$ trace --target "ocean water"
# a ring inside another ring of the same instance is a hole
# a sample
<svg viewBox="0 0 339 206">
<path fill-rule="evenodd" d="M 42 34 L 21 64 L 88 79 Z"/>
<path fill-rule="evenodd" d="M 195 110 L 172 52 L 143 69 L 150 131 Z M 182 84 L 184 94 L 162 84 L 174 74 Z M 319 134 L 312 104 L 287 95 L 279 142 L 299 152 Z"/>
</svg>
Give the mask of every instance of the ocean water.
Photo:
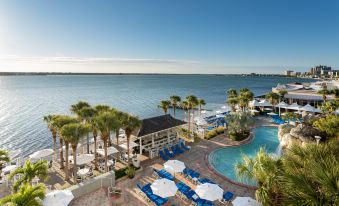
<svg viewBox="0 0 339 206">
<path fill-rule="evenodd" d="M 42 120 L 44 115 L 57 113 L 70 114 L 70 105 L 75 103 L 80 100 L 85 100 L 92 104 L 107 104 L 140 117 L 144 118 L 162 114 L 161 110 L 157 108 L 159 101 L 175 94 L 184 97 L 189 94 L 193 94 L 206 100 L 207 104 L 204 108 L 211 109 L 216 109 L 222 106 L 226 99 L 225 91 L 230 88 L 237 88 L 247 87 L 251 89 L 256 95 L 260 95 L 271 90 L 271 87 L 279 83 L 310 81 L 305 79 L 274 77 L 252 77 L 230 76 L 202 75 L 104 75 L 63 76 L 51 75 L 49 76 L 0 76 L 0 148 L 19 151 L 21 155 L 26 156 L 39 149 L 48 148 L 52 148 L 52 140 L 51 135 L 46 125 Z M 182 118 L 183 114 L 179 112 L 178 116 Z"/>
</svg>

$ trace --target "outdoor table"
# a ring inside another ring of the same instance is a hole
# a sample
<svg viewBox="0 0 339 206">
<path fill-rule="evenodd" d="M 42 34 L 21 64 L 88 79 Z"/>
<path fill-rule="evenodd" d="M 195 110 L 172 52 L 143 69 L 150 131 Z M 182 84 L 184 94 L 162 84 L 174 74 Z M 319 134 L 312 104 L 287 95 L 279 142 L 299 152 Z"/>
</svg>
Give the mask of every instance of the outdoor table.
<svg viewBox="0 0 339 206">
<path fill-rule="evenodd" d="M 82 178 L 88 174 L 89 173 L 89 169 L 87 168 L 83 168 L 85 169 L 81 169 L 76 173 Z"/>
</svg>

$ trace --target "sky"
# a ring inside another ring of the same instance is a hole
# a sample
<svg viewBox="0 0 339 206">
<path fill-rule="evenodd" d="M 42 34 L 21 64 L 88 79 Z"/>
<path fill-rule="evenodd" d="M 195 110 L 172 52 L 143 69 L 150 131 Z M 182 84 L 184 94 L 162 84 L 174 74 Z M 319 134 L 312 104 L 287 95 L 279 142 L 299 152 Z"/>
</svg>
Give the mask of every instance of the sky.
<svg viewBox="0 0 339 206">
<path fill-rule="evenodd" d="M 21 72 L 93 72 L 116 73 L 220 73 L 224 74 L 235 73 L 281 73 L 287 69 L 305 71 L 314 65 L 325 64 L 339 70 L 339 1 L 333 0 L 207 0 L 60 0 L 0 0 L 0 71 Z"/>
</svg>

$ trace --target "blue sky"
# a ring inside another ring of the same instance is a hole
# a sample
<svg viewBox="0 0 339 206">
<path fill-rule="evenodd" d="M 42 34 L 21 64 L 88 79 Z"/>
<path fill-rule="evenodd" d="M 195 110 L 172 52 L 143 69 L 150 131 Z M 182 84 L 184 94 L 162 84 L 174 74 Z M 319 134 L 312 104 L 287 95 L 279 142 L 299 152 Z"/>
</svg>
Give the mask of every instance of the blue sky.
<svg viewBox="0 0 339 206">
<path fill-rule="evenodd" d="M 0 71 L 59 71 L 82 72 L 131 72 L 186 73 L 243 73 L 254 72 L 281 73 L 285 68 L 305 70 L 314 65 L 325 64 L 339 69 L 339 1 L 331 0 L 314 1 L 308 0 L 210 0 L 180 0 L 142 0 L 100 1 L 88 0 L 44 0 L 0 0 Z"/>
</svg>

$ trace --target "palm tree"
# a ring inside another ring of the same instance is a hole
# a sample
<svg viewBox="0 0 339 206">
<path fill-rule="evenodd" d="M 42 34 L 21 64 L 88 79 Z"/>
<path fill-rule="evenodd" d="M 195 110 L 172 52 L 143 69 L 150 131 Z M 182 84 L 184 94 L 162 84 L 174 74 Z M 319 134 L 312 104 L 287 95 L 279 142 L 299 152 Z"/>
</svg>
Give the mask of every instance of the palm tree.
<svg viewBox="0 0 339 206">
<path fill-rule="evenodd" d="M 236 105 L 239 103 L 239 99 L 236 97 L 231 97 L 233 98 L 228 98 L 226 102 L 227 104 L 231 106 L 233 113 L 236 109 Z"/>
<path fill-rule="evenodd" d="M 158 106 L 160 108 L 164 111 L 165 114 L 167 114 L 168 109 L 171 104 L 171 102 L 167 100 L 162 100 Z"/>
<path fill-rule="evenodd" d="M 88 124 L 75 123 L 71 123 L 62 127 L 61 131 L 62 137 L 63 135 L 64 140 L 70 143 L 73 151 L 73 159 L 74 163 L 73 170 L 73 174 L 74 182 L 77 182 L 77 161 L 76 156 L 78 143 L 82 137 L 83 138 L 90 130 L 91 132 L 91 126 Z"/>
<path fill-rule="evenodd" d="M 83 101 L 79 101 L 78 103 L 71 105 L 71 107 L 70 109 L 72 113 L 76 114 L 80 122 L 86 123 L 87 122 L 89 118 L 93 117 L 95 110 L 91 108 L 90 104 L 87 102 Z M 89 134 L 87 134 L 87 142 L 86 140 L 87 146 L 87 153 L 89 153 Z"/>
<path fill-rule="evenodd" d="M 130 149 L 129 147 L 131 134 L 137 129 L 141 127 L 142 122 L 138 119 L 140 118 L 131 115 L 127 115 L 127 116 L 124 123 L 123 122 L 123 127 L 125 131 L 127 139 L 127 162 L 130 163 Z"/>
<path fill-rule="evenodd" d="M 116 128 L 117 126 L 115 125 L 119 124 L 118 119 L 115 112 L 108 110 L 109 111 L 100 112 L 94 119 L 95 125 L 99 132 L 100 130 L 101 137 L 104 143 L 105 159 L 105 172 L 109 171 L 108 170 L 107 163 L 108 159 L 107 152 L 107 146 L 108 140 L 110 137 L 110 132 Z"/>
<path fill-rule="evenodd" d="M 109 111 L 111 109 L 110 106 L 106 105 L 96 105 L 94 108 L 98 113 L 103 112 Z"/>
<path fill-rule="evenodd" d="M 284 172 L 281 178 L 282 187 L 284 191 L 284 205 L 338 205 L 339 201 L 339 186 L 338 182 L 339 176 L 339 144 L 338 140 L 334 140 L 327 143 L 318 144 L 307 144 L 304 146 L 293 145 L 283 157 Z"/>
<path fill-rule="evenodd" d="M 78 103 L 71 105 L 71 112 L 75 114 L 80 118 L 82 117 L 81 110 L 82 109 L 86 107 L 90 107 L 90 104 L 87 102 L 83 101 L 79 101 Z"/>
<path fill-rule="evenodd" d="M 232 88 L 230 88 L 230 89 L 226 91 L 228 98 L 234 98 L 238 97 L 237 90 L 236 90 Z"/>
<path fill-rule="evenodd" d="M 54 149 L 54 160 L 56 160 L 57 156 L 57 143 L 56 145 L 57 137 L 57 129 L 53 120 L 56 115 L 46 115 L 48 116 L 44 116 L 43 119 L 47 124 L 52 134 Z"/>
<path fill-rule="evenodd" d="M 280 95 L 277 95 L 279 94 L 272 92 L 270 92 L 265 95 L 265 99 L 266 99 L 273 105 L 275 105 L 279 103 L 280 99 Z"/>
<path fill-rule="evenodd" d="M 191 119 L 190 111 L 192 108 L 193 110 L 196 105 L 197 105 L 198 99 L 197 97 L 193 95 L 190 95 L 186 97 L 186 100 L 188 104 L 188 130 L 190 133 Z"/>
<path fill-rule="evenodd" d="M 206 104 L 205 100 L 203 99 L 198 99 L 199 113 L 200 117 L 201 115 L 202 106 L 205 106 Z"/>
<path fill-rule="evenodd" d="M 57 129 L 58 133 L 59 133 L 60 147 L 60 168 L 63 169 L 64 167 L 64 165 L 63 160 L 64 162 L 63 153 L 63 140 L 62 136 L 60 132 L 61 132 L 61 128 L 65 125 L 70 123 L 74 123 L 78 121 L 74 118 L 69 116 L 63 115 L 55 115 L 53 118 L 53 123 Z M 68 144 L 65 144 L 66 154 L 66 162 L 68 162 Z"/>
<path fill-rule="evenodd" d="M 31 164 L 30 160 L 27 160 L 24 166 L 16 169 L 10 173 L 9 178 L 9 179 L 13 179 L 15 175 L 19 175 L 19 179 L 14 183 L 13 188 L 14 191 L 17 191 L 20 186 L 24 184 L 27 184 L 32 185 L 32 180 L 37 177 L 46 181 L 48 178 L 48 168 L 47 161 L 43 160 L 37 162 L 33 164 Z"/>
<path fill-rule="evenodd" d="M 116 144 L 118 147 L 119 143 L 119 132 L 120 130 L 123 126 L 123 122 L 125 122 L 128 115 L 126 113 L 116 110 L 115 112 L 117 120 L 115 126 L 114 131 L 115 129 L 116 137 Z"/>
<path fill-rule="evenodd" d="M 186 119 L 186 112 L 185 111 L 186 109 L 188 114 L 188 102 L 185 100 L 181 102 L 181 107 L 184 111 L 184 115 L 185 113 L 184 118 L 184 122 Z"/>
<path fill-rule="evenodd" d="M 171 106 L 172 104 L 173 110 L 173 115 L 175 119 L 176 113 L 176 109 L 181 100 L 181 97 L 180 96 L 172 95 L 174 96 L 170 96 Z"/>
<path fill-rule="evenodd" d="M 3 164 L 11 161 L 10 160 L 10 159 L 8 151 L 0 149 L 0 168 L 2 168 Z"/>
<path fill-rule="evenodd" d="M 81 117 L 84 121 L 85 122 L 91 124 L 91 121 L 92 123 L 94 117 L 97 113 L 97 112 L 94 108 L 90 107 L 83 107 L 79 112 L 81 116 Z M 90 151 L 89 150 L 89 134 L 87 134 L 86 145 L 87 143 L 87 153 L 88 155 Z"/>
<path fill-rule="evenodd" d="M 280 96 L 281 99 L 282 97 L 282 100 L 287 93 L 288 95 L 288 91 L 286 90 L 279 90 L 279 92 L 278 92 Z M 281 101 L 279 98 L 279 103 Z"/>
<path fill-rule="evenodd" d="M 239 104 L 243 111 L 244 110 L 247 108 L 250 101 L 253 100 L 254 96 L 254 94 L 247 88 L 242 88 L 241 90 L 240 88 L 240 93 L 238 97 L 239 100 Z"/>
<path fill-rule="evenodd" d="M 28 184 L 24 184 L 17 193 L 12 194 L 7 196 L 2 199 L 0 199 L 0 205 L 4 205 L 19 206 L 43 206 L 42 201 L 45 197 L 45 191 L 46 189 L 44 184 L 39 184 L 35 186 L 30 185 Z"/>
<path fill-rule="evenodd" d="M 1 171 L 4 163 L 6 163 L 10 162 L 10 159 L 8 151 L 0 149 L 0 175 L 1 173 Z M 0 177 L 1 180 L 1 175 Z"/>
<path fill-rule="evenodd" d="M 267 154 L 263 148 L 261 148 L 257 154 L 254 159 L 252 159 L 245 155 L 243 157 L 243 162 L 236 164 L 236 170 L 237 174 L 240 178 L 252 180 L 257 181 L 258 185 L 258 189 L 257 189 L 255 194 L 257 200 L 261 202 L 264 206 L 269 205 L 279 205 L 279 201 L 281 200 L 281 188 L 279 180 L 279 175 L 282 167 L 281 160 Z"/>
</svg>

